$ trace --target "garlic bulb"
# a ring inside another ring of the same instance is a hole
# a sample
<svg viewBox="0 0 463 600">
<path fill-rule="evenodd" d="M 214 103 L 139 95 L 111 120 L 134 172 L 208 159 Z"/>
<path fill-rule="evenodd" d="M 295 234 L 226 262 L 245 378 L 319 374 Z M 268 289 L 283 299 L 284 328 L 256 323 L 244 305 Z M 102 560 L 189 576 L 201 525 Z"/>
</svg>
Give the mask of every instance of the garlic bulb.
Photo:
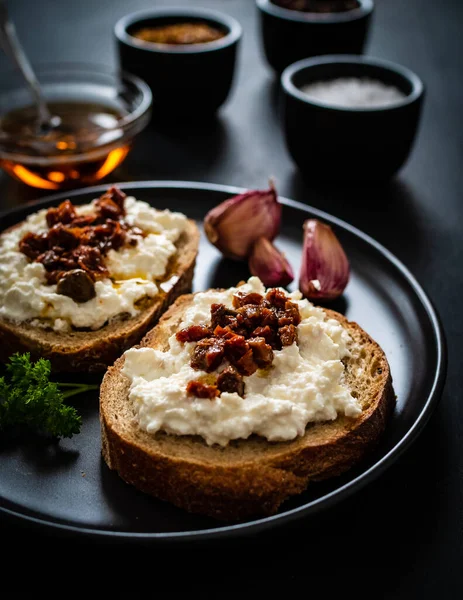
<svg viewBox="0 0 463 600">
<path fill-rule="evenodd" d="M 311 300 L 331 300 L 341 296 L 349 280 L 350 272 L 349 262 L 341 244 L 330 226 L 315 219 L 307 219 L 304 224 L 303 252 L 299 283 L 299 288 L 305 297 Z"/>
<path fill-rule="evenodd" d="M 227 257 L 239 260 L 244 260 L 248 257 L 257 238 L 262 237 L 272 240 L 276 237 L 280 229 L 282 208 L 277 199 L 275 188 L 271 185 L 268 190 L 253 190 L 233 197 L 223 202 L 208 212 L 204 221 L 204 227 L 207 238 L 215 246 Z"/>
<path fill-rule="evenodd" d="M 266 287 L 286 286 L 293 281 L 294 277 L 292 269 L 289 263 L 284 256 L 269 240 L 264 237 L 260 237 L 255 243 L 249 258 L 249 267 L 251 274 L 259 277 Z"/>
</svg>

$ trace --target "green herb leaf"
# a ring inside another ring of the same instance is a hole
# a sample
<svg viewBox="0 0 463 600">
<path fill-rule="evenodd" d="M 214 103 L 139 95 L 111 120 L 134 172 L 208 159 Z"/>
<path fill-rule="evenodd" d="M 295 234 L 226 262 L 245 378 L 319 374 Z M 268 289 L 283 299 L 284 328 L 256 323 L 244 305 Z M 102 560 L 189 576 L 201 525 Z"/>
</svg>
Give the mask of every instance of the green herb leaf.
<svg viewBox="0 0 463 600">
<path fill-rule="evenodd" d="M 0 377 L 0 432 L 15 429 L 27 429 L 57 437 L 69 437 L 80 432 L 82 419 L 74 407 L 68 406 L 63 402 L 65 397 L 93 389 L 98 389 L 99 385 L 75 384 L 62 384 L 66 389 L 64 395 L 59 388 L 60 384 L 50 381 L 51 364 L 48 360 L 40 359 L 35 362 L 31 362 L 29 353 L 21 354 L 17 353 L 10 357 L 6 369 L 5 377 Z"/>
</svg>

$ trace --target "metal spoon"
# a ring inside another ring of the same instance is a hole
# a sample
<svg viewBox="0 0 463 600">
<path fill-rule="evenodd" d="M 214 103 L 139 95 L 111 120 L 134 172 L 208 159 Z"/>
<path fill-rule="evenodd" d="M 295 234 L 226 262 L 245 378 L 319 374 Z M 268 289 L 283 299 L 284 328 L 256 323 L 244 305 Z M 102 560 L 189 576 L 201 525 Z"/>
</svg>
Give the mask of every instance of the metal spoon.
<svg viewBox="0 0 463 600">
<path fill-rule="evenodd" d="M 0 41 L 4 50 L 13 60 L 19 69 L 30 88 L 34 96 L 37 107 L 38 121 L 37 120 L 38 129 L 40 134 L 45 134 L 60 125 L 61 121 L 60 117 L 56 115 L 52 115 L 49 110 L 39 83 L 17 36 L 15 27 L 8 15 L 5 0 L 0 0 Z"/>
</svg>

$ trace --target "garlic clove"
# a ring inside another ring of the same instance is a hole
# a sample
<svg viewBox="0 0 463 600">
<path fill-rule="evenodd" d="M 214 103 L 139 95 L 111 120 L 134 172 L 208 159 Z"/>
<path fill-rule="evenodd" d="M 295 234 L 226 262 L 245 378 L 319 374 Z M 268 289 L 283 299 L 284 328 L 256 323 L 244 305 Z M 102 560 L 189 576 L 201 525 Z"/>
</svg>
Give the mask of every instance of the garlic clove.
<svg viewBox="0 0 463 600">
<path fill-rule="evenodd" d="M 293 281 L 294 275 L 291 266 L 283 254 L 266 238 L 261 236 L 255 242 L 250 255 L 248 264 L 251 274 L 259 277 L 266 287 L 284 287 Z"/>
<path fill-rule="evenodd" d="M 330 226 L 316 219 L 307 219 L 304 224 L 303 252 L 299 282 L 299 289 L 305 297 L 311 300 L 331 300 L 340 296 L 347 285 L 350 275 L 350 267 L 348 259 L 341 244 Z"/>
<path fill-rule="evenodd" d="M 272 184 L 268 190 L 253 190 L 233 197 L 223 202 L 208 212 L 204 220 L 204 227 L 207 238 L 215 246 L 227 257 L 239 260 L 245 260 L 251 251 L 255 240 L 262 236 L 270 240 L 276 237 L 280 229 L 282 208 L 277 198 L 275 189 Z"/>
</svg>

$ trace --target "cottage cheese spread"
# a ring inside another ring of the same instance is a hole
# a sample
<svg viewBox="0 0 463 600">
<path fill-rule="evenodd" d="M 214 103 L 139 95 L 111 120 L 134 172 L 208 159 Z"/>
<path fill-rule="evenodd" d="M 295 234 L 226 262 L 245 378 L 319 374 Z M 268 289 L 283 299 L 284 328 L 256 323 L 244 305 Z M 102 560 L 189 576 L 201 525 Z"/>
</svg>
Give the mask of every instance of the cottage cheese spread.
<svg viewBox="0 0 463 600">
<path fill-rule="evenodd" d="M 314 306 L 298 292 L 292 292 L 288 297 L 299 306 L 301 321 L 298 327 L 298 343 L 275 350 L 272 368 L 265 376 L 258 371 L 245 379 L 245 396 L 224 392 L 214 400 L 194 398 L 186 395 L 187 382 L 198 379 L 198 371 L 189 366 L 195 343 L 180 343 L 173 334 L 169 340 L 169 348 L 165 351 L 149 348 L 131 349 L 125 352 L 123 372 L 130 381 L 130 399 L 133 403 L 135 419 L 142 430 L 153 433 L 160 430 L 177 435 L 201 435 L 210 446 L 215 443 L 225 446 L 230 440 L 249 437 L 253 432 L 273 441 L 291 440 L 304 434 L 307 423 L 335 419 L 339 414 L 356 418 L 361 412 L 360 404 L 343 384 L 344 366 L 340 359 L 349 356 L 348 345 L 351 338 L 344 327 L 334 319 L 328 319 L 322 309 Z M 231 308 L 233 295 L 238 288 L 231 288 L 225 291 L 209 291 L 196 294 L 193 303 L 186 311 L 179 329 L 209 321 L 211 303 L 221 303 Z M 252 277 L 239 291 L 265 294 L 265 288 L 258 278 Z"/>
<path fill-rule="evenodd" d="M 56 293 L 56 285 L 46 285 L 45 268 L 41 263 L 31 262 L 18 248 L 19 241 L 26 232 L 41 233 L 47 230 L 45 209 L 30 215 L 23 224 L 0 237 L 0 317 L 23 322 L 29 320 L 35 326 L 48 326 L 57 331 L 67 331 L 72 327 L 98 329 L 111 319 L 123 313 L 134 316 L 139 312 L 136 303 L 144 297 L 153 297 L 159 292 L 156 280 L 164 277 L 169 259 L 176 251 L 175 243 L 185 227 L 186 217 L 179 213 L 155 210 L 148 204 L 128 196 L 125 200 L 126 220 L 130 225 L 139 227 L 148 235 L 140 240 L 136 247 L 109 251 L 105 261 L 111 277 L 95 282 L 96 297 L 86 302 L 78 304 L 70 297 Z M 78 207 L 76 211 L 80 215 L 91 213 L 94 207 L 90 204 Z"/>
</svg>

